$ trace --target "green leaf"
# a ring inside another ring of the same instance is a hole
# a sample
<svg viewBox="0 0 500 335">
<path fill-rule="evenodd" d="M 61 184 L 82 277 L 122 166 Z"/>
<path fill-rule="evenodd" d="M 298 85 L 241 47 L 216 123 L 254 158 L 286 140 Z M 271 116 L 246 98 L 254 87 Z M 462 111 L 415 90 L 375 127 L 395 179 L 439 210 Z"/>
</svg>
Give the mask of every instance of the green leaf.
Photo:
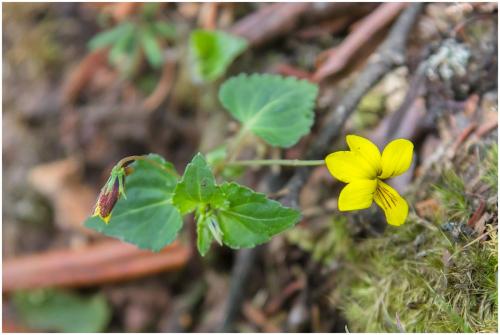
<svg viewBox="0 0 500 335">
<path fill-rule="evenodd" d="M 183 214 L 189 213 L 201 206 L 208 205 L 212 205 L 216 207 L 222 204 L 224 200 L 216 185 L 214 176 L 211 170 L 207 164 L 202 154 L 198 153 L 187 166 L 180 182 L 178 183 L 173 196 L 173 203 L 180 211 Z"/>
<path fill-rule="evenodd" d="M 221 87 L 219 94 L 219 98 L 224 107 L 238 120 L 244 125 L 242 131 L 250 131 L 264 140 L 272 146 L 289 147 L 297 143 L 300 138 L 309 133 L 314 119 L 314 105 L 318 92 L 317 86 L 304 80 L 298 80 L 292 77 L 284 77 L 276 75 L 260 74 L 249 75 L 241 74 L 226 81 Z"/>
<path fill-rule="evenodd" d="M 67 291 L 51 289 L 52 290 L 37 290 L 29 292 L 19 292 L 15 293 L 13 299 L 14 305 L 24 324 L 30 328 L 38 331 L 77 332 L 88 332 L 92 333 L 104 331 L 110 319 L 110 309 L 103 295 L 98 294 L 91 296 L 81 296 Z"/>
<path fill-rule="evenodd" d="M 247 48 L 248 44 L 246 40 L 240 37 L 234 36 L 221 31 L 214 31 L 196 30 L 191 33 L 190 40 L 190 49 L 193 65 L 194 76 L 203 81 L 212 81 L 217 79 L 223 75 L 233 60 Z"/>
<path fill-rule="evenodd" d="M 202 217 L 204 218 L 199 217 L 196 221 L 197 221 L 197 246 L 199 253 L 203 256 L 205 256 L 209 249 L 213 240 L 213 237 L 208 225 L 209 223 L 207 217 Z"/>
<path fill-rule="evenodd" d="M 148 61 L 153 68 L 159 68 L 163 63 L 163 54 L 155 35 L 152 30 L 147 28 L 141 31 L 141 41 L 144 51 L 146 57 Z"/>
<path fill-rule="evenodd" d="M 175 27 L 172 25 L 162 21 L 157 21 L 153 23 L 153 27 L 156 32 L 162 37 L 167 39 L 171 39 L 175 38 L 176 34 Z"/>
<path fill-rule="evenodd" d="M 128 34 L 134 30 L 134 26 L 131 22 L 126 22 L 108 30 L 103 32 L 99 33 L 91 39 L 88 43 L 88 47 L 92 50 L 109 46 L 113 44 L 119 40 L 122 36 Z"/>
<path fill-rule="evenodd" d="M 266 242 L 273 236 L 296 224 L 300 218 L 300 214 L 297 210 L 282 206 L 279 202 L 267 199 L 264 194 L 255 192 L 250 189 L 235 183 L 224 183 L 220 187 L 229 204 L 226 208 L 222 208 L 215 211 L 215 215 L 218 224 L 223 234 L 223 243 L 233 248 L 253 247 L 258 244 Z"/>
<path fill-rule="evenodd" d="M 108 55 L 109 62 L 114 65 L 120 66 L 120 65 L 127 61 L 127 58 L 131 58 L 134 50 L 137 46 L 136 31 L 132 25 L 129 25 L 130 29 L 128 29 L 121 34 L 113 45 Z"/>
<path fill-rule="evenodd" d="M 147 156 L 161 166 L 156 165 L 144 160 L 138 160 L 130 165 L 134 170 L 132 174 L 126 177 L 125 185 L 126 199 L 121 197 L 113 209 L 110 222 L 107 224 L 98 217 L 91 217 L 85 222 L 85 226 L 96 230 L 104 234 L 133 244 L 143 249 L 158 251 L 173 241 L 182 226 L 182 218 L 177 208 L 172 205 L 172 197 L 177 181 L 176 173 L 172 164 L 167 162 L 158 155 L 152 154 Z"/>
</svg>

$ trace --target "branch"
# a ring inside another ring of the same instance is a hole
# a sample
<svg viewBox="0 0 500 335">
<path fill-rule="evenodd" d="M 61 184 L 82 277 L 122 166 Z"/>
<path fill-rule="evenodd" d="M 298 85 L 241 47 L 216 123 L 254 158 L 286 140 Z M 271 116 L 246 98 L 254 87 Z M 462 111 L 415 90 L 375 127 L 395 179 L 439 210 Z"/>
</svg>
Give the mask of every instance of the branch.
<svg viewBox="0 0 500 335">
<path fill-rule="evenodd" d="M 246 38 L 251 46 L 260 46 L 296 27 L 299 21 L 300 16 L 311 6 L 306 3 L 294 3 L 290 4 L 284 3 L 277 3 L 275 4 L 267 5 L 237 22 L 230 28 L 229 32 L 236 35 Z"/>
<path fill-rule="evenodd" d="M 166 271 L 173 271 L 181 268 L 189 261 L 190 250 L 176 242 L 168 246 L 158 253 L 141 250 L 134 246 L 118 241 L 109 241 L 100 243 L 76 250 L 63 250 L 51 251 L 39 254 L 4 260 L 2 268 L 3 292 L 10 292 L 16 290 L 58 286 L 69 287 L 77 287 L 90 286 L 103 283 L 127 280 Z"/>
<path fill-rule="evenodd" d="M 338 46 L 326 51 L 328 57 L 316 71 L 313 76 L 314 82 L 319 82 L 328 77 L 336 74 L 346 67 L 346 66 L 359 50 L 368 43 L 383 29 L 397 17 L 407 4 L 403 3 L 387 3 L 382 5 L 364 18 L 361 21 L 354 31 Z"/>
<path fill-rule="evenodd" d="M 259 249 L 261 248 L 257 247 L 252 249 L 246 249 L 240 250 L 237 254 L 235 265 L 232 272 L 230 289 L 227 301 L 225 316 L 221 326 L 221 332 L 228 332 L 232 331 L 232 323 L 236 317 L 242 304 L 244 288 L 251 269 L 254 263 L 257 254 Z"/>
<path fill-rule="evenodd" d="M 374 7 L 374 4 L 342 3 L 276 3 L 263 6 L 258 10 L 235 23 L 229 30 L 230 33 L 246 38 L 252 47 L 258 47 L 270 42 L 275 39 L 280 37 L 293 30 L 303 21 L 311 23 L 316 23 L 321 20 L 328 18 L 363 14 Z"/>
</svg>

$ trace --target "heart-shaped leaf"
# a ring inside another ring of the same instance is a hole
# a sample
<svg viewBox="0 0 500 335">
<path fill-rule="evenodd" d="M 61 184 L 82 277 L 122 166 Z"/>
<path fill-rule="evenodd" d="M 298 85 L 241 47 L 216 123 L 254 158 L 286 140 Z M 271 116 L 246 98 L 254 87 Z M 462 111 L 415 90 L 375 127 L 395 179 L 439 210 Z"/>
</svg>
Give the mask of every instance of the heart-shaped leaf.
<svg viewBox="0 0 500 335">
<path fill-rule="evenodd" d="M 205 81 L 212 81 L 217 79 L 223 75 L 233 60 L 247 48 L 248 44 L 245 39 L 220 31 L 214 31 L 196 30 L 191 33 L 190 42 L 190 50 L 193 64 L 192 65 L 193 73 L 196 78 Z"/>
<path fill-rule="evenodd" d="M 153 160 L 156 164 L 143 160 L 138 160 L 130 165 L 133 170 L 132 174 L 126 177 L 125 188 L 127 198 L 121 197 L 115 206 L 108 224 L 98 217 L 94 216 L 86 220 L 85 225 L 104 234 L 134 244 L 140 248 L 158 251 L 174 240 L 183 222 L 178 209 L 172 205 L 172 197 L 174 189 L 177 184 L 177 177 L 173 166 L 158 155 L 150 154 L 147 159 Z"/>
<path fill-rule="evenodd" d="M 247 75 L 241 74 L 226 81 L 222 86 L 219 92 L 219 98 L 224 107 L 238 120 L 243 124 L 243 131 L 250 131 L 272 145 L 282 147 L 289 147 L 295 144 L 303 136 L 309 133 L 314 119 L 314 113 L 313 108 L 318 92 L 317 86 L 305 80 L 298 80 L 292 77 L 284 77 L 276 75 L 262 74 Z"/>
</svg>

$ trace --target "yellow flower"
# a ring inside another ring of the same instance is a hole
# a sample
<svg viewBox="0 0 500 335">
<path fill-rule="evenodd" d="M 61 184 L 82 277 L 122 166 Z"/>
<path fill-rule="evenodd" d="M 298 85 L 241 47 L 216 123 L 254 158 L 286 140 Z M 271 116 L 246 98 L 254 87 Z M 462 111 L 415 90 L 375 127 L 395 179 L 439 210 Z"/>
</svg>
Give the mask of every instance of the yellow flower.
<svg viewBox="0 0 500 335">
<path fill-rule="evenodd" d="M 408 204 L 398 193 L 398 192 L 382 180 L 403 174 L 410 166 L 413 154 L 413 144 L 405 139 L 397 139 L 392 141 L 386 146 L 381 155 L 377 146 L 367 139 L 356 135 L 348 135 L 345 139 L 351 151 L 341 151 L 332 153 L 327 156 L 325 161 L 329 171 L 334 177 L 347 184 L 341 191 L 338 202 L 339 211 L 349 211 L 369 208 L 374 200 L 384 211 L 388 223 L 397 226 L 402 225 L 406 220 L 408 213 Z"/>
</svg>

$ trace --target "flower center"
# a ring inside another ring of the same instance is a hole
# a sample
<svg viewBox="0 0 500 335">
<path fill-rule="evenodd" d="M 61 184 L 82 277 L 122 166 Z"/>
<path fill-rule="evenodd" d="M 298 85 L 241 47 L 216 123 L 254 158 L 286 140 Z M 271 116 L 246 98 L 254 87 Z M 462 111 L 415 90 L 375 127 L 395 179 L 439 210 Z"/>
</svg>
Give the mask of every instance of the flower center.
<svg viewBox="0 0 500 335">
<path fill-rule="evenodd" d="M 377 184 L 375 195 L 378 199 L 381 204 L 383 204 L 383 207 L 387 208 L 391 208 L 396 207 L 397 203 L 397 199 L 395 195 L 392 194 L 388 189 L 383 186 L 378 182 L 380 179 L 377 178 Z"/>
</svg>

